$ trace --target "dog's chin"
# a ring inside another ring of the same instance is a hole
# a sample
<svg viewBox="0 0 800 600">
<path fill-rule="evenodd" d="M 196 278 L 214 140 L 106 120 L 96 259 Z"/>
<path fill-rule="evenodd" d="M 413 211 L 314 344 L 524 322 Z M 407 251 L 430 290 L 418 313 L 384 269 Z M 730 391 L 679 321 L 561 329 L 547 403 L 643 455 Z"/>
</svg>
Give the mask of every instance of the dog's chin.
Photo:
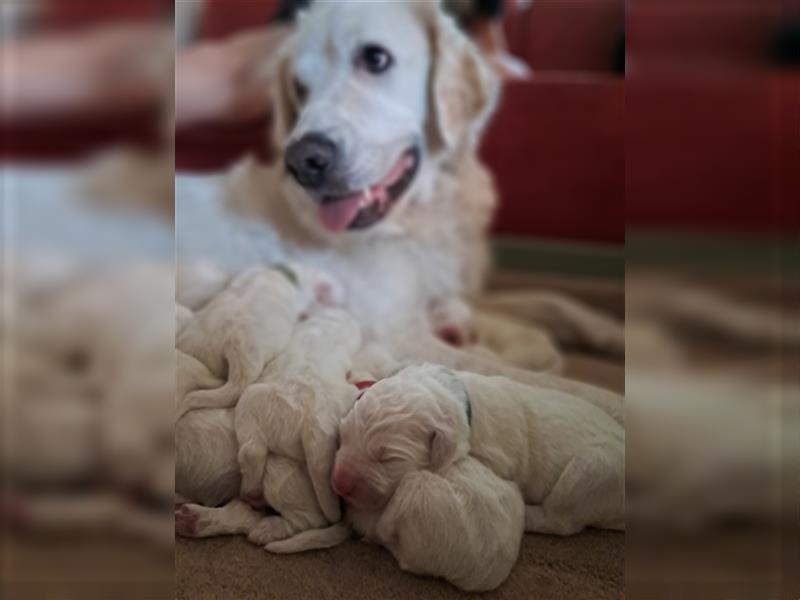
<svg viewBox="0 0 800 600">
<path fill-rule="evenodd" d="M 416 179 L 421 163 L 421 149 L 415 145 L 405 150 L 389 171 L 376 183 L 364 189 L 345 193 L 322 193 L 310 199 L 313 204 L 313 217 L 315 227 L 330 235 L 371 231 L 388 219 L 405 200 Z M 313 218 L 309 207 L 305 216 L 307 222 Z"/>
</svg>

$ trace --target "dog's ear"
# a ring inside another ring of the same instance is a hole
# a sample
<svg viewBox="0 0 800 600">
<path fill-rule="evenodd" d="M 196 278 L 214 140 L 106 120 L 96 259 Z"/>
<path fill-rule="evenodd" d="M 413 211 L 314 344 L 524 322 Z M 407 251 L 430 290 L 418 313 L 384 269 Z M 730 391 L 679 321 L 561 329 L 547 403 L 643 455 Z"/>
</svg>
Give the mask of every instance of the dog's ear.
<svg viewBox="0 0 800 600">
<path fill-rule="evenodd" d="M 292 71 L 291 54 L 293 44 L 290 39 L 283 47 L 273 66 L 272 79 L 273 90 L 272 94 L 273 102 L 273 114 L 272 137 L 273 148 L 281 150 L 295 125 L 299 117 L 300 103 Z"/>
<path fill-rule="evenodd" d="M 449 396 L 458 400 L 459 408 L 457 412 L 444 414 L 434 423 L 430 437 L 430 462 L 433 470 L 437 470 L 446 466 L 465 451 L 467 442 L 464 436 L 463 424 L 460 420 L 462 412 L 466 415 L 466 409 L 468 398 L 466 387 L 456 373 L 444 367 L 436 366 L 431 368 L 430 373 L 436 382 L 444 388 Z"/>
<path fill-rule="evenodd" d="M 425 10 L 424 17 L 428 24 L 432 62 L 429 75 L 428 110 L 426 128 L 430 150 L 434 152 L 452 149 L 463 142 L 475 142 L 489 118 L 498 99 L 500 86 L 498 78 L 486 63 L 475 46 L 458 28 L 453 18 L 446 15 L 437 5 Z"/>
</svg>

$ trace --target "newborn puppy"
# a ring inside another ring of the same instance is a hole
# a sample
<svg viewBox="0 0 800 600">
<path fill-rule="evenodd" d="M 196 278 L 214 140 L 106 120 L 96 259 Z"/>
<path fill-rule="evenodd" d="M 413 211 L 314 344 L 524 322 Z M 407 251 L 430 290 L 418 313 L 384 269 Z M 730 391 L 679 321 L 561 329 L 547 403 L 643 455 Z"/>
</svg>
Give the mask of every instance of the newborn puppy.
<svg viewBox="0 0 800 600">
<path fill-rule="evenodd" d="M 370 514 L 354 509 L 349 517 L 355 529 L 368 539 L 384 546 L 393 554 L 401 569 L 417 574 L 443 577 L 458 588 L 467 591 L 486 591 L 494 589 L 504 582 L 517 560 L 524 527 L 524 503 L 517 485 L 498 477 L 487 467 L 471 457 L 466 457 L 450 465 L 438 473 L 425 470 L 412 472 L 402 478 L 394 494 L 377 518 Z"/>
<path fill-rule="evenodd" d="M 208 506 L 216 506 L 230 500 L 238 494 L 240 475 L 238 464 L 235 457 L 238 447 L 233 428 L 233 409 L 203 409 L 189 412 L 175 423 L 175 464 L 174 477 L 177 499 L 183 502 L 188 501 L 198 502 Z M 175 372 L 175 395 L 176 409 L 187 394 L 199 389 L 218 388 L 222 383 L 201 362 L 176 349 Z"/>
<path fill-rule="evenodd" d="M 490 469 L 472 457 L 465 457 L 437 473 L 422 471 L 411 472 L 402 478 L 393 496 L 383 509 L 363 510 L 347 506 L 346 524 L 338 524 L 322 529 L 310 529 L 283 540 L 267 543 L 266 550 L 276 553 L 293 553 L 334 546 L 350 538 L 354 530 L 366 540 L 385 546 L 393 555 L 402 569 L 416 574 L 442 577 L 461 589 L 468 591 L 486 591 L 494 589 L 505 581 L 517 560 L 524 526 L 524 502 L 517 486 L 496 476 Z M 270 519 L 238 499 L 215 509 L 197 505 L 184 505 L 175 512 L 177 533 L 193 537 L 245 534 L 250 536 Z M 186 418 L 207 412 L 199 410 Z"/>
<path fill-rule="evenodd" d="M 472 457 L 466 457 L 435 473 L 428 471 L 411 471 L 401 479 L 393 496 L 382 509 L 364 510 L 347 506 L 346 524 L 339 524 L 323 529 L 306 530 L 290 538 L 266 544 L 266 550 L 277 553 L 292 553 L 334 546 L 350 538 L 353 529 L 366 540 L 385 546 L 394 556 L 402 569 L 418 574 L 442 577 L 464 591 L 486 591 L 496 588 L 507 578 L 517 559 L 524 526 L 524 502 L 517 486 L 496 476 L 491 470 Z M 268 519 L 237 499 L 219 509 L 186 505 L 176 512 L 176 525 L 180 534 L 190 530 L 192 536 L 228 535 L 252 532 Z"/>
<path fill-rule="evenodd" d="M 192 502 L 211 507 L 219 506 L 232 500 L 238 495 L 241 482 L 240 470 L 236 457 L 238 446 L 233 425 L 233 409 L 200 409 L 186 414 L 175 425 L 175 468 L 174 475 L 176 498 L 176 503 Z"/>
<path fill-rule="evenodd" d="M 176 459 L 175 469 L 176 503 L 183 504 L 175 512 L 176 533 L 189 537 L 205 537 L 217 535 L 248 534 L 261 524 L 262 519 L 270 518 L 237 498 L 241 488 L 241 474 L 237 456 L 239 448 L 234 427 L 234 408 L 226 409 L 203 409 L 190 412 L 183 416 L 175 426 Z M 395 368 L 393 359 L 379 346 L 368 343 L 356 353 L 353 359 L 350 382 L 375 381 L 377 370 Z M 177 351 L 176 398 L 205 384 L 212 375 L 197 361 Z M 308 485 L 304 488 L 312 490 L 304 495 L 300 486 L 301 498 L 310 499 L 316 513 L 320 512 L 312 486 Z M 279 468 L 289 460 L 272 453 L 271 458 Z M 258 485 L 259 499 L 248 498 L 252 504 L 263 504 L 262 486 Z M 341 526 L 344 536 L 335 543 L 341 542 L 351 533 L 349 528 Z M 271 526 L 265 524 L 253 538 L 263 539 L 261 533 Z M 326 459 L 332 464 L 335 447 Z M 326 528 L 323 538 L 330 540 L 330 533 Z M 356 388 L 351 388 L 353 396 L 357 393 Z M 292 493 L 292 489 L 286 488 L 286 493 Z"/>
<path fill-rule="evenodd" d="M 300 267 L 290 268 L 282 267 L 255 267 L 245 270 L 188 322 L 177 337 L 176 347 L 185 353 L 199 360 L 216 376 L 222 378 L 227 374 L 227 382 L 218 389 L 192 392 L 183 399 L 177 412 L 177 418 L 194 408 L 224 408 L 233 406 L 246 386 L 255 381 L 265 366 L 286 347 L 298 318 L 318 297 L 321 302 L 336 302 L 334 285 L 315 270 Z"/>
<path fill-rule="evenodd" d="M 332 480 L 334 491 L 355 507 L 367 510 L 379 509 L 391 499 L 405 475 L 422 470 L 439 472 L 469 454 L 490 468 L 498 477 L 518 483 L 525 502 L 525 530 L 558 535 L 575 534 L 587 526 L 624 530 L 624 432 L 621 426 L 599 408 L 569 394 L 526 386 L 502 377 L 488 377 L 462 372 L 453 372 L 435 365 L 420 365 L 408 367 L 368 389 L 340 425 L 341 446 L 337 453 Z"/>
<path fill-rule="evenodd" d="M 242 475 L 242 497 L 256 504 L 265 501 L 281 515 L 264 519 L 250 534 L 251 541 L 261 544 L 288 537 L 306 529 L 317 528 L 341 520 L 339 501 L 330 488 L 330 478 L 336 446 L 338 424 L 355 399 L 357 391 L 347 380 L 353 357 L 361 345 L 360 326 L 350 314 L 340 309 L 320 309 L 298 325 L 286 350 L 268 365 L 257 383 L 247 388 L 235 409 L 235 426 L 239 447 L 238 457 Z"/>
</svg>

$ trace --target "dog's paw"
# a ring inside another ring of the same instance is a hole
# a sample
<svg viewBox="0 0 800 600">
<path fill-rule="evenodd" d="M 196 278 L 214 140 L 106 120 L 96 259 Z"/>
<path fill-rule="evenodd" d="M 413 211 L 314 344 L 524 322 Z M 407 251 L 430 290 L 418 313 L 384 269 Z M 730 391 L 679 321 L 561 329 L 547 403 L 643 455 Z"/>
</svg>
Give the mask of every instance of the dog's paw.
<svg viewBox="0 0 800 600">
<path fill-rule="evenodd" d="M 256 526 L 252 528 L 248 534 L 248 541 L 254 544 L 264 546 L 272 542 L 282 540 L 291 536 L 296 532 L 293 526 L 285 519 L 281 517 L 268 517 L 261 520 Z"/>
<path fill-rule="evenodd" d="M 186 504 L 182 504 L 175 512 L 175 533 L 184 537 L 197 537 L 197 529 L 199 513 L 196 509 L 196 505 Z"/>
</svg>

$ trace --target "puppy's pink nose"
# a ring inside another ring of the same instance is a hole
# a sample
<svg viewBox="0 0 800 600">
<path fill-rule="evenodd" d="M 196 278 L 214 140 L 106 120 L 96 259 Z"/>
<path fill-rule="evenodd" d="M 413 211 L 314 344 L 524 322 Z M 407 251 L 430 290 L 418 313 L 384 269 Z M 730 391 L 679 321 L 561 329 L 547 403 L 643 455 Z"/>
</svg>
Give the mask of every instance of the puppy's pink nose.
<svg viewBox="0 0 800 600">
<path fill-rule="evenodd" d="M 340 497 L 347 497 L 352 493 L 356 485 L 357 479 L 350 469 L 337 464 L 332 475 L 331 482 L 333 491 Z"/>
</svg>

